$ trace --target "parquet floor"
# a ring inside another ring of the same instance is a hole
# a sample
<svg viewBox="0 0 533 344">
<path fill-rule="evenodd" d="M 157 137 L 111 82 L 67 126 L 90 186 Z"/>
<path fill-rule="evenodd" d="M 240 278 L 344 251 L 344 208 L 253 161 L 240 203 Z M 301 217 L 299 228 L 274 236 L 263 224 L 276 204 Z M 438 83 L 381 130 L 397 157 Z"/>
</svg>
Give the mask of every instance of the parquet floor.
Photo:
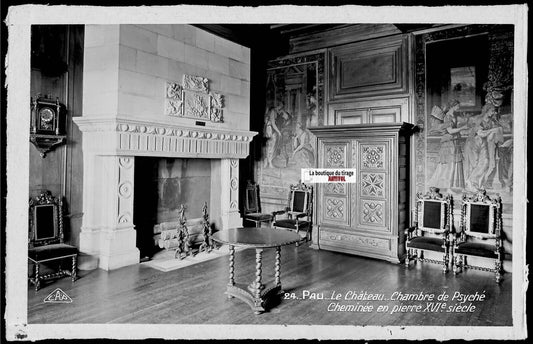
<svg viewBox="0 0 533 344">
<path fill-rule="evenodd" d="M 419 263 L 408 268 L 388 262 L 321 250 L 314 250 L 303 245 L 282 248 L 281 280 L 287 296 L 282 296 L 270 311 L 256 316 L 245 303 L 237 299 L 228 299 L 224 294 L 228 278 L 228 257 L 223 257 L 170 272 L 162 272 L 139 264 L 107 272 L 102 270 L 80 271 L 80 279 L 74 284 L 67 278 L 48 283 L 36 293 L 32 287 L 28 287 L 28 323 L 97 323 L 196 324 L 257 324 L 410 326 L 415 325 L 462 326 L 512 326 L 511 304 L 511 274 L 505 274 L 501 284 L 497 285 L 492 274 L 473 270 L 454 277 L 453 273 L 443 274 L 439 265 Z M 235 278 L 237 282 L 249 283 L 253 280 L 255 272 L 255 250 L 250 249 L 235 253 Z M 274 281 L 274 249 L 263 252 L 263 282 Z M 56 288 L 60 288 L 74 301 L 69 304 L 44 303 L 43 299 Z M 406 300 L 421 295 L 426 298 L 433 296 L 433 301 Z M 471 300 L 461 303 L 456 294 L 470 295 Z M 367 301 L 353 298 L 366 292 Z M 448 295 L 448 300 L 437 299 L 439 295 Z M 341 296 L 339 300 L 331 300 L 332 294 Z M 370 293 L 372 298 L 383 298 L 383 300 L 368 300 Z"/>
</svg>

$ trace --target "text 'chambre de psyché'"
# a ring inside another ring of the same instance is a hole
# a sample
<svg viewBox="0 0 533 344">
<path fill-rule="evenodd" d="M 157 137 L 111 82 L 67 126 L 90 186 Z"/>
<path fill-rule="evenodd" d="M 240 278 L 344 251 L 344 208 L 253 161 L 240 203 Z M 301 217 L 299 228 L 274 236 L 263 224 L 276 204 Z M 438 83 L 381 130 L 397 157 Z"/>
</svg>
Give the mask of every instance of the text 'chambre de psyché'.
<svg viewBox="0 0 533 344">
<path fill-rule="evenodd" d="M 368 313 L 373 312 L 394 314 L 414 312 L 419 313 L 438 313 L 442 312 L 449 313 L 474 313 L 478 307 L 478 304 L 486 300 L 487 296 L 484 291 L 472 293 L 463 293 L 459 291 L 425 292 L 407 292 L 395 291 L 389 294 L 381 293 L 374 293 L 367 291 L 350 290 L 346 291 L 327 291 L 319 292 L 307 290 L 302 290 L 301 293 L 284 293 L 284 299 L 290 300 L 313 301 L 320 301 L 324 302 L 327 312 L 357 312 Z"/>
</svg>

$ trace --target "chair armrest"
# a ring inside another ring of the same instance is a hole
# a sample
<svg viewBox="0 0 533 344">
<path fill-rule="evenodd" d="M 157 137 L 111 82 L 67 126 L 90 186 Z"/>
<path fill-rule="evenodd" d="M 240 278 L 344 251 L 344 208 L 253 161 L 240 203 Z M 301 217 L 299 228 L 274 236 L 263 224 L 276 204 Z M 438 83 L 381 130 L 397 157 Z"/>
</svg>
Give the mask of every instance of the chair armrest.
<svg viewBox="0 0 533 344">
<path fill-rule="evenodd" d="M 404 232 L 408 239 L 411 239 L 413 236 L 413 232 L 415 232 L 417 228 L 416 226 L 413 226 L 406 228 Z"/>
<path fill-rule="evenodd" d="M 450 233 L 452 238 L 452 245 L 456 245 L 461 244 L 466 242 L 466 236 L 462 233 L 464 232 L 460 232 L 456 233 Z"/>
<path fill-rule="evenodd" d="M 289 212 L 287 211 L 290 209 L 286 208 L 284 210 L 280 210 L 272 212 L 272 218 L 274 222 L 276 220 L 276 216 L 279 215 Z"/>
<path fill-rule="evenodd" d="M 296 219 L 299 219 L 303 217 L 307 217 L 309 215 L 306 213 L 300 213 L 302 214 L 297 214 L 295 215 Z"/>
<path fill-rule="evenodd" d="M 286 213 L 288 211 L 284 210 L 278 210 L 280 211 L 276 211 L 272 212 L 272 216 L 274 216 Z"/>
</svg>

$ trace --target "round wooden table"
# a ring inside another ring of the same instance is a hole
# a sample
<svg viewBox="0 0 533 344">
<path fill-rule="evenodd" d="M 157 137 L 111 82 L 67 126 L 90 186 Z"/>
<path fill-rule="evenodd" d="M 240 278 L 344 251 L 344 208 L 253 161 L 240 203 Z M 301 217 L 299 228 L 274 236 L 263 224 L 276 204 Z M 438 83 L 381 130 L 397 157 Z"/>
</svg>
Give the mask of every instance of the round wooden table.
<svg viewBox="0 0 533 344">
<path fill-rule="evenodd" d="M 266 311 L 265 304 L 269 298 L 282 292 L 280 276 L 281 260 L 281 246 L 292 244 L 299 241 L 300 237 L 297 233 L 285 230 L 269 228 L 245 227 L 243 228 L 233 228 L 220 231 L 212 235 L 212 239 L 220 243 L 228 244 L 230 253 L 229 262 L 229 281 L 226 293 L 229 298 L 236 297 L 249 304 L 256 315 Z M 256 248 L 256 270 L 255 279 L 248 287 L 234 282 L 235 256 L 235 246 Z M 261 282 L 262 268 L 262 253 L 265 248 L 276 248 L 275 271 L 275 280 L 272 286 L 267 287 Z"/>
</svg>

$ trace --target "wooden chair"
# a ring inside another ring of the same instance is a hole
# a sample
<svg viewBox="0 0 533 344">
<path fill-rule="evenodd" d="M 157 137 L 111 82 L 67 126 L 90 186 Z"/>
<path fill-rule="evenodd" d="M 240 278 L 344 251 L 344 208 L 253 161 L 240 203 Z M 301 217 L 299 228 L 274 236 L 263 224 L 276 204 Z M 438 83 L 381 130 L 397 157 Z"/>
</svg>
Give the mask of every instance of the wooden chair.
<svg viewBox="0 0 533 344">
<path fill-rule="evenodd" d="M 463 200 L 461 218 L 461 230 L 458 237 L 454 238 L 452 256 L 453 254 L 453 270 L 455 274 L 469 268 L 495 273 L 496 282 L 500 283 L 502 272 L 502 239 L 501 235 L 502 225 L 501 197 L 496 196 L 491 199 L 487 194 L 485 190 L 479 190 L 474 194 L 463 194 Z M 467 264 L 467 257 L 474 257 L 493 260 L 494 268 L 490 268 L 472 265 Z"/>
<path fill-rule="evenodd" d="M 276 228 L 282 228 L 296 231 L 299 235 L 300 230 L 306 230 L 306 241 L 310 239 L 310 234 L 312 227 L 312 210 L 313 188 L 300 182 L 298 184 L 290 185 L 290 188 L 288 198 L 288 206 L 283 210 L 273 212 L 273 221 L 272 226 Z M 285 218 L 279 218 L 277 217 L 283 214 L 287 214 Z M 295 244 L 298 246 L 299 242 Z"/>
<path fill-rule="evenodd" d="M 29 278 L 30 282 L 34 284 L 36 291 L 40 289 L 41 281 L 62 277 L 67 275 L 71 277 L 73 283 L 77 277 L 77 261 L 78 249 L 70 245 L 64 244 L 62 201 L 63 200 L 53 197 L 50 191 L 44 191 L 38 196 L 29 200 L 29 240 L 28 259 L 34 266 L 34 276 Z M 43 274 L 40 271 L 40 264 L 53 261 L 58 261 L 58 268 L 55 273 Z M 63 269 L 60 264 L 66 259 L 72 260 L 69 268 Z"/>
<path fill-rule="evenodd" d="M 405 264 L 408 268 L 411 260 L 416 260 L 444 265 L 443 266 L 443 273 L 448 272 L 450 244 L 449 235 L 452 222 L 452 200 L 450 195 L 444 197 L 440 194 L 438 188 L 431 187 L 429 192 L 424 195 L 417 193 L 417 199 L 416 203 L 414 225 L 406 230 L 406 254 Z M 429 251 L 436 252 L 442 256 L 442 260 L 430 259 L 424 258 L 424 251 Z"/>
<path fill-rule="evenodd" d="M 243 219 L 249 221 L 254 222 L 256 227 L 260 227 L 262 222 L 269 224 L 272 222 L 273 215 L 270 213 L 262 213 L 261 211 L 259 199 L 259 190 L 258 185 L 248 180 L 246 188 L 244 207 L 244 212 Z"/>
</svg>

